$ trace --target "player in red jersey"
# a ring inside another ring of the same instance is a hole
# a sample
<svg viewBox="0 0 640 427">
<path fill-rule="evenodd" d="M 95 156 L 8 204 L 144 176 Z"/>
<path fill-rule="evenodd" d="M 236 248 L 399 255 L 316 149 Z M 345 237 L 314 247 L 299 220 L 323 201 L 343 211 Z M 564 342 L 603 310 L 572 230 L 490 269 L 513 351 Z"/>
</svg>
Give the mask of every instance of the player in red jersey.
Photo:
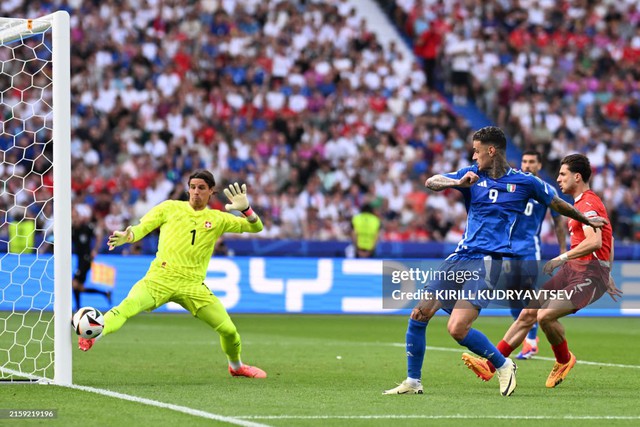
<svg viewBox="0 0 640 427">
<path fill-rule="evenodd" d="M 542 302 L 541 308 L 526 308 L 512 325 L 496 348 L 506 357 L 521 344 L 530 328 L 536 319 L 551 345 L 556 359 L 554 366 L 546 381 L 546 386 L 552 388 L 561 383 L 576 363 L 576 357 L 569 351 L 564 328 L 559 321 L 560 318 L 574 313 L 599 299 L 605 293 L 609 293 L 615 302 L 622 293 L 615 285 L 610 275 L 610 270 L 613 259 L 613 243 L 612 230 L 609 224 L 598 230 L 569 219 L 569 229 L 571 237 L 571 249 L 546 263 L 542 270 L 549 275 L 560 266 L 560 270 L 542 287 L 548 290 L 564 290 L 571 296 L 569 301 L 551 300 Z M 580 154 L 573 154 L 563 158 L 557 181 L 562 192 L 572 196 L 575 201 L 575 208 L 589 218 L 598 216 L 608 219 L 606 210 L 601 200 L 589 187 L 591 168 L 587 157 Z M 487 360 L 463 354 L 464 363 L 481 378 L 486 381 L 492 378 L 495 370 Z M 537 312 L 537 316 L 532 316 L 532 312 Z"/>
</svg>

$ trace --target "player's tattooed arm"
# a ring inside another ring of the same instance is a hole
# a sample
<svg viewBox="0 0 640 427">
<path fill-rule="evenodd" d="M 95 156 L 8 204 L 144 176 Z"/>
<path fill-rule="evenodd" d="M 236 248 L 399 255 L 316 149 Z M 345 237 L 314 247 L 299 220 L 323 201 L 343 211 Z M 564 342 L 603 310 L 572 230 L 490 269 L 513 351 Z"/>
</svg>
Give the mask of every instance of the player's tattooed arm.
<svg viewBox="0 0 640 427">
<path fill-rule="evenodd" d="M 466 188 L 471 186 L 477 182 L 479 178 L 478 175 L 470 171 L 468 171 L 462 178 L 458 179 L 454 179 L 446 177 L 442 175 L 435 175 L 431 177 L 425 181 L 425 187 L 431 190 L 436 191 L 440 191 L 448 188 L 459 187 Z"/>
<path fill-rule="evenodd" d="M 588 218 L 574 207 L 556 195 L 549 206 L 558 213 L 576 220 L 582 223 L 590 226 L 596 229 L 601 228 L 609 222 L 606 219 L 599 217 Z"/>
</svg>

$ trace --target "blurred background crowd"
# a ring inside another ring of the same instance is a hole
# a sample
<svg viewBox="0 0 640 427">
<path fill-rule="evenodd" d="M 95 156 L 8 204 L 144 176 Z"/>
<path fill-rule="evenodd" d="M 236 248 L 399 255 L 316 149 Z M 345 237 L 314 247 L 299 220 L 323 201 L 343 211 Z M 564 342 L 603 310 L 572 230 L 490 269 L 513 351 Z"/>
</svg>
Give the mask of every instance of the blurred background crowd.
<svg viewBox="0 0 640 427">
<path fill-rule="evenodd" d="M 247 182 L 252 204 L 265 223 L 262 238 L 325 240 L 351 239 L 351 218 L 369 204 L 382 221 L 381 240 L 458 242 L 467 216 L 458 191 L 427 192 L 422 183 L 432 174 L 452 171 L 470 164 L 470 137 L 473 132 L 466 117 L 454 113 L 454 106 L 476 105 L 507 132 L 519 149 L 536 149 L 542 152 L 549 178 L 554 179 L 561 157 L 574 151 L 588 155 L 595 170 L 592 187 L 605 199 L 617 239 L 640 241 L 640 145 L 637 141 L 640 109 L 640 12 L 636 1 L 467 0 L 418 0 L 378 1 L 405 37 L 412 42 L 415 57 L 408 57 L 394 41 L 383 45 L 349 0 L 304 1 L 246 0 L 169 0 L 91 1 L 71 0 L 64 3 L 72 16 L 72 171 L 74 208 L 81 217 L 92 218 L 110 232 L 136 222 L 154 205 L 168 198 L 185 198 L 187 176 L 197 167 L 212 170 L 219 187 L 234 181 Z M 29 146 L 29 139 L 0 139 L 5 158 L 0 173 L 7 184 L 18 163 L 45 176 L 51 167 L 43 146 Z M 0 16 L 40 16 L 61 8 L 61 2 L 6 0 L 0 6 Z M 548 221 L 543 229 L 543 241 L 554 243 L 552 227 Z M 8 145 L 31 151 L 33 162 Z M 223 209 L 222 191 L 211 206 Z M 0 203 L 7 205 L 19 197 L 2 197 Z M 20 192 L 19 182 L 8 194 Z"/>
</svg>

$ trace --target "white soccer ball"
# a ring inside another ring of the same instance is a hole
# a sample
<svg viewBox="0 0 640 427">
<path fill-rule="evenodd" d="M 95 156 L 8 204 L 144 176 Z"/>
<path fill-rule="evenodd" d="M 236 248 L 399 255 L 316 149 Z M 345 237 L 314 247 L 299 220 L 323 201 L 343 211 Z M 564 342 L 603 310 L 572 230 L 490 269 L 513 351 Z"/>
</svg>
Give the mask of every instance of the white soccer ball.
<svg viewBox="0 0 640 427">
<path fill-rule="evenodd" d="M 100 311 L 91 307 L 83 307 L 75 313 L 72 319 L 72 326 L 78 335 L 86 339 L 96 338 L 98 336 L 102 333 L 104 326 L 104 317 Z"/>
</svg>

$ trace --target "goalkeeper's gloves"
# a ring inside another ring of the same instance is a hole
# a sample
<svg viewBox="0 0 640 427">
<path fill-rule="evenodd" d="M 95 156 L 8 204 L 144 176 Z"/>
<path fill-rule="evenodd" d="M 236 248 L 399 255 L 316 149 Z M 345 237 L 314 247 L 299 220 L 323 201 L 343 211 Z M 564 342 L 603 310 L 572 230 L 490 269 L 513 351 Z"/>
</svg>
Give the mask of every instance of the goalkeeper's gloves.
<svg viewBox="0 0 640 427">
<path fill-rule="evenodd" d="M 247 196 L 246 183 L 241 186 L 237 183 L 230 184 L 227 189 L 226 187 L 223 191 L 225 195 L 231 203 L 225 205 L 225 209 L 228 211 L 235 210 L 242 212 L 244 216 L 249 217 L 254 213 L 249 204 Z"/>
<path fill-rule="evenodd" d="M 123 244 L 132 242 L 134 238 L 134 235 L 131 229 L 133 227 L 129 226 L 123 231 L 115 231 L 109 236 L 108 241 L 108 246 L 110 251 L 119 246 L 123 245 Z"/>
</svg>

